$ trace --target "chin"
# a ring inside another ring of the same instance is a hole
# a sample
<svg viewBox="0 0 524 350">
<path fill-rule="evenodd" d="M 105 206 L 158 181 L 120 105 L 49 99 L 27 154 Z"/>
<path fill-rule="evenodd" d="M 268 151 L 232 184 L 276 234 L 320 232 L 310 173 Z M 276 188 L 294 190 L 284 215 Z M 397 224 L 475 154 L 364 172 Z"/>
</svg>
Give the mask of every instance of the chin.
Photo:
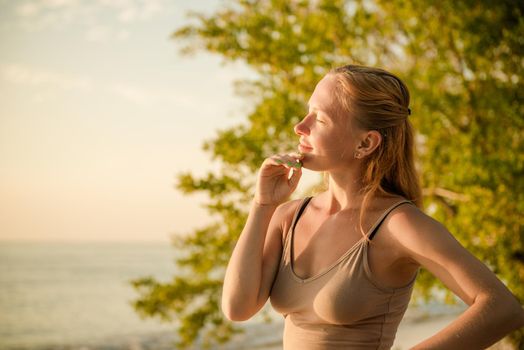
<svg viewBox="0 0 524 350">
<path fill-rule="evenodd" d="M 308 162 L 304 163 L 302 163 L 302 168 L 305 169 L 312 171 L 318 172 L 322 172 L 327 170 L 326 167 L 323 166 L 318 164 L 311 164 Z"/>
</svg>

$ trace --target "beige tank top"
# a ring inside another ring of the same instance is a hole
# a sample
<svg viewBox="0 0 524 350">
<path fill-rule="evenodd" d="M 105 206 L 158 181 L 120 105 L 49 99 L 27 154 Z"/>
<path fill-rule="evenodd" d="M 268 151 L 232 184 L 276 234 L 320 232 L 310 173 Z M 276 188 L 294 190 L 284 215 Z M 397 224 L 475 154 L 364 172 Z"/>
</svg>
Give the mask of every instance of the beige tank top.
<svg viewBox="0 0 524 350">
<path fill-rule="evenodd" d="M 312 197 L 306 197 L 298 207 L 287 235 L 283 236 L 283 252 L 278 271 L 270 293 L 270 302 L 273 308 L 285 317 L 283 340 L 283 350 L 375 349 L 390 349 L 393 344 L 397 328 L 406 310 L 416 277 L 408 284 L 399 288 L 390 288 L 382 285 L 373 277 L 368 263 L 367 254 L 370 243 L 363 237 L 335 262 L 319 274 L 303 280 L 294 273 L 292 265 L 292 250 L 294 231 L 297 221 Z M 412 203 L 406 200 L 394 205 L 386 210 L 366 235 L 371 239 L 387 215 L 395 208 L 404 203 Z"/>
</svg>

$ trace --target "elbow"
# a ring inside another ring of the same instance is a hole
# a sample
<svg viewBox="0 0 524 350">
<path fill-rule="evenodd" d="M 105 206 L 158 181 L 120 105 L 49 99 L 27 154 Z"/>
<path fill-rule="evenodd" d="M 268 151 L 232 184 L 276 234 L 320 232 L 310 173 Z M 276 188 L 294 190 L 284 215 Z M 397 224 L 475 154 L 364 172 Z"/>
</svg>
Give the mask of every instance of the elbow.
<svg viewBox="0 0 524 350">
<path fill-rule="evenodd" d="M 228 320 L 237 322 L 246 321 L 256 314 L 260 308 L 259 305 L 258 298 L 253 295 L 245 293 L 246 291 L 239 288 L 230 288 L 226 285 L 223 286 L 221 300 L 221 310 L 223 314 Z"/>
<path fill-rule="evenodd" d="M 506 315 L 505 319 L 507 322 L 510 332 L 521 328 L 524 327 L 524 309 L 520 305 L 516 307 L 515 307 L 507 312 Z"/>
<path fill-rule="evenodd" d="M 222 310 L 222 312 L 224 315 L 229 321 L 240 322 L 249 320 L 251 317 L 247 315 L 240 310 L 236 310 L 236 309 L 230 307 L 226 309 L 223 305 Z"/>
<path fill-rule="evenodd" d="M 524 327 L 524 309 L 520 304 L 517 308 L 517 310 L 515 310 L 517 314 L 515 317 L 516 325 L 515 329 L 519 329 L 523 327 Z"/>
<path fill-rule="evenodd" d="M 223 313 L 228 320 L 231 321 L 236 322 L 240 322 L 249 320 L 250 317 L 246 317 L 243 315 L 239 313 L 230 312 L 226 312 L 224 311 Z"/>
<path fill-rule="evenodd" d="M 477 304 L 480 308 L 484 309 L 484 314 L 489 316 L 487 319 L 495 324 L 497 324 L 508 332 L 518 329 L 524 326 L 524 309 L 513 295 L 509 293 L 494 293 L 490 294 L 485 294 L 474 299 L 473 304 Z"/>
<path fill-rule="evenodd" d="M 497 305 L 497 309 L 498 309 L 503 320 L 502 322 L 508 325 L 508 327 L 512 330 L 518 329 L 524 327 L 524 309 L 517 300 L 517 299 L 512 296 L 500 301 Z"/>
<path fill-rule="evenodd" d="M 512 325 L 512 329 L 518 329 L 524 327 L 524 309 L 517 300 L 517 299 L 513 297 L 506 310 L 507 310 L 507 318 L 508 322 Z"/>
<path fill-rule="evenodd" d="M 242 307 L 236 303 L 222 299 L 221 307 L 223 315 L 230 321 L 239 322 L 246 321 L 250 319 L 253 315 L 253 313 L 246 312 L 246 308 Z"/>
</svg>

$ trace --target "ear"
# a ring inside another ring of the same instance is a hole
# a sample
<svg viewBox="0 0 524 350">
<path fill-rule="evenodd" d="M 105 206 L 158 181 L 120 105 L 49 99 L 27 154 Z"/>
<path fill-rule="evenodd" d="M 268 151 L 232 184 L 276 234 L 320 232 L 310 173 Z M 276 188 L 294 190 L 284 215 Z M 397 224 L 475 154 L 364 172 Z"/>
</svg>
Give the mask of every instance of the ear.
<svg viewBox="0 0 524 350">
<path fill-rule="evenodd" d="M 382 141 L 382 135 L 378 131 L 374 130 L 370 130 L 363 133 L 361 141 L 357 147 L 357 152 L 361 154 L 363 158 L 369 155 L 378 148 Z"/>
</svg>

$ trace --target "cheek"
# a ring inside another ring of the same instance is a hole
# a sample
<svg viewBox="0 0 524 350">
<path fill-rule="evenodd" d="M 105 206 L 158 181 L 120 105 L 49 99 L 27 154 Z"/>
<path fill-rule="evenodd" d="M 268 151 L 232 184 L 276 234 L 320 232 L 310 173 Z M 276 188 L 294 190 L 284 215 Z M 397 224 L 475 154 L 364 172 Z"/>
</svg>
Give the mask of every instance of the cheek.
<svg viewBox="0 0 524 350">
<path fill-rule="evenodd" d="M 331 152 L 336 156 L 340 158 L 340 160 L 352 159 L 355 148 L 352 137 L 346 132 L 337 132 L 333 137 L 332 144 L 332 148 Z"/>
<path fill-rule="evenodd" d="M 349 151 L 350 145 L 348 145 L 346 137 L 340 133 L 332 133 L 326 137 L 318 140 L 317 146 L 320 153 L 331 158 L 335 159 L 344 158 Z"/>
<path fill-rule="evenodd" d="M 331 140 L 332 144 L 338 148 L 344 148 L 350 144 L 352 139 L 350 134 L 344 130 L 342 129 L 338 129 L 333 132 L 331 136 Z"/>
</svg>

